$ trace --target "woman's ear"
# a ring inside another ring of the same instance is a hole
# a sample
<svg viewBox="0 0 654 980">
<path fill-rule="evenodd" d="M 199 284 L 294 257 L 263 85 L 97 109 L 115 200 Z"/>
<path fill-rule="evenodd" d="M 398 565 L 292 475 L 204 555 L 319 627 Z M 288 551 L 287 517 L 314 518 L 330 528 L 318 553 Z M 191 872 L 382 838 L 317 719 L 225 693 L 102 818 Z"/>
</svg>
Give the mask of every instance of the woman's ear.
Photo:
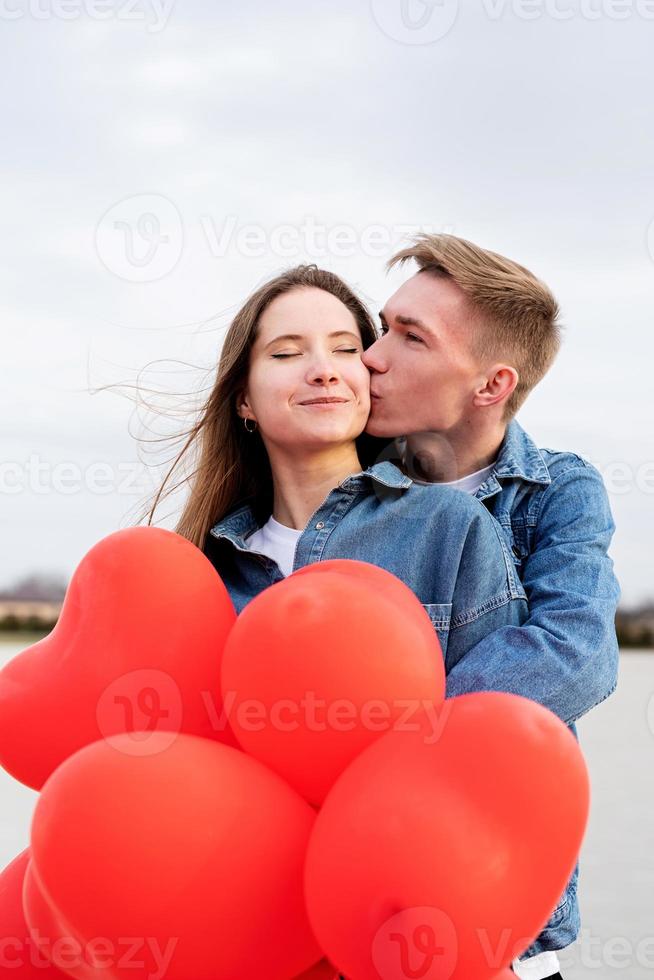
<svg viewBox="0 0 654 980">
<path fill-rule="evenodd" d="M 238 392 L 236 396 L 236 406 L 237 414 L 242 418 L 256 419 L 255 418 L 248 400 L 247 388 L 245 390 Z"/>
</svg>

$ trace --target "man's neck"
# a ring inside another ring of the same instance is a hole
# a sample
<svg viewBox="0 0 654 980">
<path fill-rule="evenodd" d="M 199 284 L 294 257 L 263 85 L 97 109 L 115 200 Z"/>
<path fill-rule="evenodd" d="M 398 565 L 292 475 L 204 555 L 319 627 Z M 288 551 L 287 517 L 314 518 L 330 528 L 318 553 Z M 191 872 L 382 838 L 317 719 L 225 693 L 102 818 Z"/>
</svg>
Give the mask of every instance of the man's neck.
<svg viewBox="0 0 654 980">
<path fill-rule="evenodd" d="M 333 489 L 349 476 L 362 471 L 355 444 L 351 444 L 296 456 L 269 449 L 274 491 L 273 516 L 280 524 L 300 530 L 305 527 L 309 519 Z"/>
<path fill-rule="evenodd" d="M 409 475 L 421 480 L 438 483 L 457 480 L 483 469 L 495 461 L 506 433 L 506 424 L 501 424 L 490 430 L 476 433 L 470 428 L 454 429 L 443 432 L 427 432 L 410 434 L 406 439 L 405 466 Z"/>
</svg>

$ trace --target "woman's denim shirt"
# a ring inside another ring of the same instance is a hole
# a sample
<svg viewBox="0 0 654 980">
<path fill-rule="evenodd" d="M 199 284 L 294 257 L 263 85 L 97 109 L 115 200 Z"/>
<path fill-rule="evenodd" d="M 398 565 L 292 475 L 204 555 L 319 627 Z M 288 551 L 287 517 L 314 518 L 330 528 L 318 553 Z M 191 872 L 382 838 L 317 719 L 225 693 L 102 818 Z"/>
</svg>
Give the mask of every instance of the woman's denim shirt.
<svg viewBox="0 0 654 980">
<path fill-rule="evenodd" d="M 296 545 L 293 571 L 317 561 L 344 558 L 369 562 L 391 571 L 411 589 L 423 605 L 439 637 L 448 672 L 478 641 L 502 626 L 523 624 L 528 613 L 526 596 L 501 529 L 481 502 L 455 488 L 416 484 L 391 461 L 382 461 L 344 480 L 332 490 L 307 523 Z M 226 585 L 238 613 L 262 590 L 284 578 L 275 560 L 248 549 L 244 539 L 259 526 L 247 502 L 210 528 L 204 550 Z"/>
</svg>

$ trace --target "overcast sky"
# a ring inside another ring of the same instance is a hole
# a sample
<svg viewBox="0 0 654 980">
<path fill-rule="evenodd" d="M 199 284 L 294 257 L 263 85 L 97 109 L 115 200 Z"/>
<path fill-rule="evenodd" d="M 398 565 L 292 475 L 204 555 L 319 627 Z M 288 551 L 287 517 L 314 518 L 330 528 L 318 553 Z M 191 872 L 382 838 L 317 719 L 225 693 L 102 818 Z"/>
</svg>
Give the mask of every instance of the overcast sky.
<svg viewBox="0 0 654 980">
<path fill-rule="evenodd" d="M 0 287 L 2 346 L 2 538 L 1 587 L 32 571 L 71 573 L 86 551 L 103 536 L 132 522 L 150 484 L 137 467 L 138 421 L 129 402 L 110 392 L 88 393 L 105 383 L 132 380 L 150 362 L 144 382 L 173 390 L 195 390 L 215 365 L 229 315 L 257 284 L 286 266 L 308 258 L 345 276 L 376 310 L 407 273 L 384 274 L 384 262 L 411 229 L 447 230 L 516 258 L 550 283 L 562 305 L 566 339 L 557 363 L 520 412 L 519 420 L 541 446 L 577 451 L 602 469 L 618 526 L 612 550 L 627 605 L 654 596 L 651 552 L 654 533 L 654 440 L 652 436 L 654 253 L 654 3 L 643 0 L 478 0 L 429 2 L 397 0 L 217 4 L 197 1 L 1 0 L 0 13 L 2 105 Z M 196 367 L 181 374 L 174 365 L 183 361 Z"/>
</svg>

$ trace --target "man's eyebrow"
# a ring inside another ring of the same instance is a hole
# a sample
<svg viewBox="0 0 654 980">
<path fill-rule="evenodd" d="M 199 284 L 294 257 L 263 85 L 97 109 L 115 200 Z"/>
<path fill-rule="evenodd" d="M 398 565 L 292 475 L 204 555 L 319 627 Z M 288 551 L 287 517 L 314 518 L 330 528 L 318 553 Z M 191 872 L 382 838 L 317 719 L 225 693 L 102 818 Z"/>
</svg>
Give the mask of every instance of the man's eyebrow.
<svg viewBox="0 0 654 980">
<path fill-rule="evenodd" d="M 406 326 L 414 326 L 423 330 L 429 334 L 433 334 L 433 331 L 422 321 L 416 318 L 410 317 L 399 314 L 395 316 L 395 321 L 401 325 Z M 387 321 L 383 311 L 379 311 L 379 317 L 381 322 L 387 325 Z"/>
<path fill-rule="evenodd" d="M 269 343 L 265 345 L 264 350 L 266 350 L 272 345 L 281 341 L 301 341 L 305 339 L 305 335 L 299 334 L 284 334 L 273 338 Z M 361 338 L 353 331 L 347 330 L 333 331 L 327 336 L 330 338 L 334 338 L 342 336 L 350 336 L 356 338 L 357 343 L 361 343 Z"/>
</svg>

